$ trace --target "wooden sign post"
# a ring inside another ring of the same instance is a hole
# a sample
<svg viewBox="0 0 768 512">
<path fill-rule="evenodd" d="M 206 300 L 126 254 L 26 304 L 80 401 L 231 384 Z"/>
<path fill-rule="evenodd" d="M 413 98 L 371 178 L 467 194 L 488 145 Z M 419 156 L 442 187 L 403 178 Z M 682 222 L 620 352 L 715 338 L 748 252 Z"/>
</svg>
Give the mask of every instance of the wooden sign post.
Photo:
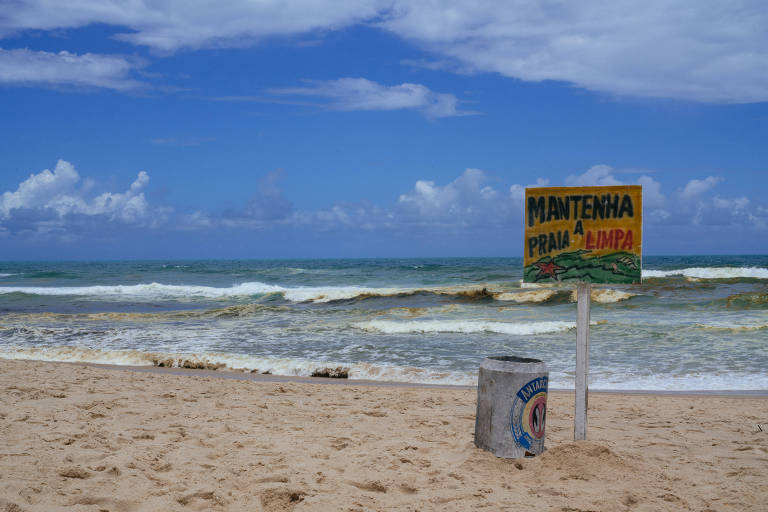
<svg viewBox="0 0 768 512">
<path fill-rule="evenodd" d="M 577 333 L 576 356 L 575 387 L 574 440 L 585 440 L 587 429 L 588 387 L 589 328 L 591 301 L 591 285 L 587 283 L 578 283 L 577 288 Z"/>
<path fill-rule="evenodd" d="M 575 392 L 574 440 L 585 440 L 587 435 L 589 332 L 592 283 L 610 283 L 637 284 L 641 282 L 642 253 L 642 186 L 609 186 L 605 187 L 554 187 L 526 189 L 525 216 L 524 283 L 553 284 L 571 282 L 577 283 L 577 328 Z"/>
</svg>

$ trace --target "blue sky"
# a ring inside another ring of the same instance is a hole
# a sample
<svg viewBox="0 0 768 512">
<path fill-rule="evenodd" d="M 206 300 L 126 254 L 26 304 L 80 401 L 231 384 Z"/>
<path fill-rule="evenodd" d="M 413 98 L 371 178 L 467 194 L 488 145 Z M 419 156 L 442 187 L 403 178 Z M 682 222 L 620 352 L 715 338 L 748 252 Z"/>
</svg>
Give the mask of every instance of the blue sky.
<svg viewBox="0 0 768 512">
<path fill-rule="evenodd" d="M 522 252 L 522 193 L 527 185 L 644 185 L 644 250 L 646 254 L 768 253 L 768 11 L 761 2 L 420 2 L 232 1 L 216 7 L 176 1 L 136 2 L 84 1 L 71 5 L 40 0 L 8 3 L 0 20 L 0 259 L 366 257 L 431 256 L 520 256 Z"/>
</svg>

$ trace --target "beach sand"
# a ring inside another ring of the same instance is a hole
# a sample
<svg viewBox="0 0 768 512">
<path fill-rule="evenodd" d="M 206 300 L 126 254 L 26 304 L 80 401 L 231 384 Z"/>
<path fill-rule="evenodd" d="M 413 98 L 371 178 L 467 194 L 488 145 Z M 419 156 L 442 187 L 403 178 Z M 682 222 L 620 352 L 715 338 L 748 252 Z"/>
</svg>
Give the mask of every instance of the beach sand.
<svg viewBox="0 0 768 512">
<path fill-rule="evenodd" d="M 590 393 L 589 441 L 572 442 L 573 393 L 549 393 L 546 433 L 547 452 L 537 458 L 501 460 L 473 445 L 475 389 L 360 385 L 353 381 L 340 384 L 256 381 L 123 370 L 76 364 L 0 360 L 0 511 L 17 511 L 302 510 L 554 510 L 559 511 L 764 510 L 768 508 L 768 432 L 761 432 L 756 424 L 768 423 L 768 400 L 764 397 Z"/>
</svg>

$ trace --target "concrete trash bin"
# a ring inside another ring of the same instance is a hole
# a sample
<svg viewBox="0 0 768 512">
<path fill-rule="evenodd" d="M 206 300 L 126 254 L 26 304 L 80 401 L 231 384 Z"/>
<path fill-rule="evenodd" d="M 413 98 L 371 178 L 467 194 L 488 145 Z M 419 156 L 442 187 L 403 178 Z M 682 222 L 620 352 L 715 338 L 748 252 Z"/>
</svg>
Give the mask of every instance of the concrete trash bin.
<svg viewBox="0 0 768 512">
<path fill-rule="evenodd" d="M 539 454 L 544 451 L 548 373 L 546 365 L 541 360 L 508 356 L 493 356 L 483 360 L 480 367 L 478 381 L 478 393 L 475 432 L 475 443 L 478 447 L 491 452 L 497 457 L 508 458 L 518 458 Z"/>
</svg>

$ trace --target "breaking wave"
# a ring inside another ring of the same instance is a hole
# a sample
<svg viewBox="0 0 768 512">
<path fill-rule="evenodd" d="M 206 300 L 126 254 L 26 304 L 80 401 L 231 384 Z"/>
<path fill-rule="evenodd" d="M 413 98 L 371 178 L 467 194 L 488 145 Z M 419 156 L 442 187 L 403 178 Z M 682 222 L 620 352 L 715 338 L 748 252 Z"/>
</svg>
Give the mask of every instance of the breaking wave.
<svg viewBox="0 0 768 512">
<path fill-rule="evenodd" d="M 768 309 L 768 293 L 742 293 L 740 294 L 735 294 L 727 297 L 714 300 L 708 303 L 708 305 L 719 307 L 723 306 L 734 309 Z"/>
<path fill-rule="evenodd" d="M 299 303 L 321 303 L 379 298 L 401 298 L 418 295 L 434 295 L 469 301 L 494 300 L 519 303 L 538 303 L 576 301 L 570 290 L 547 288 L 509 291 L 481 285 L 465 286 L 379 288 L 351 286 L 345 287 L 285 287 L 258 282 L 247 282 L 227 287 L 220 287 L 185 285 L 172 285 L 156 283 L 129 285 L 106 285 L 71 287 L 0 287 L 0 294 L 22 294 L 35 296 L 72 296 L 92 300 L 152 302 L 157 301 L 193 301 L 197 299 L 256 298 L 268 296 L 281 296 L 287 301 Z M 636 294 L 610 289 L 593 289 L 592 300 L 599 303 L 609 303 L 627 299 Z"/>
<path fill-rule="evenodd" d="M 725 322 L 718 322 L 712 321 L 712 322 L 696 324 L 696 327 L 711 330 L 717 330 L 735 332 L 747 332 L 768 329 L 768 323 L 764 322 L 741 323 Z"/>
<path fill-rule="evenodd" d="M 237 296 L 252 296 L 283 292 L 286 288 L 257 282 L 248 282 L 225 288 L 205 286 L 171 285 L 156 283 L 129 285 L 106 285 L 71 287 L 0 287 L 0 294 L 18 293 L 43 296 L 70 296 L 93 297 L 100 299 L 127 299 L 149 301 L 166 299 L 203 298 L 217 298 Z"/>
<path fill-rule="evenodd" d="M 741 278 L 764 279 L 768 279 L 768 268 L 754 267 L 693 267 L 689 268 L 668 270 L 650 270 L 642 269 L 642 278 L 663 278 L 675 276 L 680 276 L 697 279 L 736 279 Z"/>
<path fill-rule="evenodd" d="M 0 294 L 9 294 L 16 293 L 43 296 L 73 296 L 103 300 L 131 300 L 149 302 L 160 300 L 178 300 L 202 298 L 207 299 L 214 299 L 236 297 L 255 297 L 273 294 L 280 294 L 287 300 L 295 302 L 326 302 L 370 296 L 395 296 L 399 294 L 413 293 L 417 290 L 392 288 L 334 287 L 302 287 L 290 288 L 258 282 L 247 282 L 227 287 L 220 287 L 185 285 L 172 285 L 156 283 L 129 285 L 106 285 L 71 287 L 0 287 Z"/>
<path fill-rule="evenodd" d="M 562 292 L 557 290 L 549 289 L 538 289 L 534 290 L 519 292 L 509 292 L 501 293 L 496 296 L 497 300 L 504 301 L 509 301 L 519 303 L 539 303 L 548 302 Z"/>
<path fill-rule="evenodd" d="M 353 324 L 353 326 L 362 330 L 387 334 L 450 333 L 494 333 L 516 335 L 529 335 L 547 333 L 562 332 L 576 327 L 575 322 L 551 321 L 524 323 L 514 323 L 490 321 L 462 320 L 424 320 L 404 322 L 385 320 L 374 320 Z"/>
<path fill-rule="evenodd" d="M 507 292 L 496 294 L 495 299 L 502 301 L 513 301 L 519 303 L 536 303 L 577 301 L 577 290 L 568 290 L 548 288 L 541 289 L 535 289 L 519 292 Z M 597 288 L 591 290 L 591 301 L 603 304 L 614 303 L 629 299 L 639 294 L 619 290 Z"/>
<path fill-rule="evenodd" d="M 391 288 L 339 287 L 298 287 L 290 288 L 258 282 L 248 282 L 227 287 L 220 287 L 185 285 L 172 285 L 156 283 L 129 285 L 107 285 L 72 287 L 0 287 L 0 294 L 10 294 L 15 293 L 44 296 L 73 296 L 105 300 L 130 300 L 150 302 L 155 300 L 214 299 L 236 297 L 255 297 L 276 294 L 282 295 L 286 300 L 294 302 L 327 302 L 363 298 L 408 295 L 418 293 L 443 293 L 443 289 Z M 455 295 L 467 294 L 472 291 L 454 290 Z M 451 289 L 445 288 L 445 294 Z"/>
<path fill-rule="evenodd" d="M 592 289 L 590 293 L 591 300 L 594 302 L 603 304 L 614 303 L 626 300 L 639 294 L 613 289 Z M 577 301 L 577 290 L 573 290 L 570 295 L 570 299 L 573 303 Z"/>
<path fill-rule="evenodd" d="M 55 313 L 51 312 L 33 313 L 8 313 L 3 316 L 4 320 L 13 322 L 46 321 L 139 321 L 173 321 L 202 318 L 200 319 L 234 318 L 247 317 L 263 313 L 281 313 L 294 311 L 291 307 L 287 306 L 266 305 L 253 303 L 216 308 L 200 310 L 196 309 L 160 312 L 109 312 L 87 313 Z"/>
</svg>

